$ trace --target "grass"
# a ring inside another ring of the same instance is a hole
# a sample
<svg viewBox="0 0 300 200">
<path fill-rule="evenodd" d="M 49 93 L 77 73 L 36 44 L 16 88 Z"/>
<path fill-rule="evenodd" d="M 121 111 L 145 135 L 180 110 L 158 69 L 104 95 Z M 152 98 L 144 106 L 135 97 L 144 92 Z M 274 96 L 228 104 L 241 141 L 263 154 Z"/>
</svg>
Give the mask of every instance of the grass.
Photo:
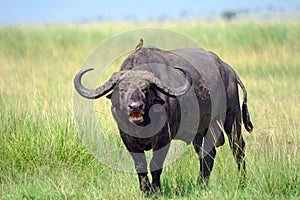
<svg viewBox="0 0 300 200">
<path fill-rule="evenodd" d="M 91 24 L 89 25 L 60 25 L 5 27 L 0 27 L 0 185 L 0 199 L 144 199 L 138 188 L 138 181 L 135 174 L 116 171 L 102 164 L 91 154 L 78 137 L 72 114 L 73 84 L 73 77 L 88 54 L 95 46 L 109 37 L 124 31 L 150 25 L 118 24 Z M 163 195 L 158 199 L 296 199 L 300 199 L 300 107 L 300 86 L 299 81 L 300 67 L 300 22 L 239 23 L 183 24 L 162 24 L 154 25 L 184 33 L 196 41 L 204 48 L 215 52 L 224 60 L 234 67 L 247 87 L 249 99 L 249 108 L 255 128 L 253 134 L 244 133 L 246 144 L 246 158 L 248 165 L 248 184 L 243 190 L 238 188 L 238 177 L 237 168 L 227 142 L 218 150 L 209 188 L 204 190 L 197 187 L 196 178 L 198 171 L 198 159 L 191 146 L 179 160 L 164 170 L 162 177 Z M 107 117 L 103 123 L 106 131 L 114 138 L 119 138 L 112 117 Z M 106 100 L 100 100 L 99 103 L 109 109 L 110 103 Z"/>
</svg>

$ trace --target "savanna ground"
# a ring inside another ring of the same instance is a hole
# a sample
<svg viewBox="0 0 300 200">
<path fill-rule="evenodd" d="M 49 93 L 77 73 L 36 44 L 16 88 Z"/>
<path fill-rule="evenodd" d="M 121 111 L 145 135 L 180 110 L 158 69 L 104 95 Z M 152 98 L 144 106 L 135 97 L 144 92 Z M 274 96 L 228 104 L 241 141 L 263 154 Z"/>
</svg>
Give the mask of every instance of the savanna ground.
<svg viewBox="0 0 300 200">
<path fill-rule="evenodd" d="M 72 115 L 73 79 L 81 64 L 92 49 L 102 41 L 118 33 L 144 26 L 131 24 L 92 24 L 88 25 L 60 25 L 0 27 L 0 185 L 0 199 L 142 199 L 143 197 L 138 188 L 138 180 L 135 174 L 116 171 L 107 167 L 96 160 L 78 138 Z M 300 84 L 299 80 L 300 70 L 300 22 L 271 22 L 225 23 L 221 22 L 208 24 L 204 23 L 184 24 L 157 24 L 153 26 L 166 28 L 183 33 L 195 40 L 204 48 L 216 53 L 236 70 L 248 89 L 248 107 L 255 127 L 252 135 L 243 130 L 246 143 L 247 177 L 247 185 L 243 190 L 238 187 L 238 175 L 237 168 L 227 141 L 223 147 L 219 148 L 208 189 L 200 189 L 196 184 L 196 177 L 198 173 L 198 158 L 191 146 L 178 161 L 164 170 L 162 176 L 163 195 L 158 199 L 300 199 L 300 94 Z M 111 132 L 119 138 L 117 131 L 112 127 Z M 112 120 L 106 123 L 115 126 Z M 109 107 L 109 101 L 105 105 Z"/>
</svg>

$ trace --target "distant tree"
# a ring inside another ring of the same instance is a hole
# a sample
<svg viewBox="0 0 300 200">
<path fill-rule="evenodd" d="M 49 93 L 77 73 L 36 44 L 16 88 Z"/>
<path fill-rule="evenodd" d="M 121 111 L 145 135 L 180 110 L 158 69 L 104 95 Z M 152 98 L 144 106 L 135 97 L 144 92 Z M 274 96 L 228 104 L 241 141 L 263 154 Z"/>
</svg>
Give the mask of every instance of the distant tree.
<svg viewBox="0 0 300 200">
<path fill-rule="evenodd" d="M 221 14 L 222 18 L 224 18 L 225 20 L 229 20 L 227 21 L 231 20 L 237 16 L 237 13 L 234 11 L 225 11 Z"/>
</svg>

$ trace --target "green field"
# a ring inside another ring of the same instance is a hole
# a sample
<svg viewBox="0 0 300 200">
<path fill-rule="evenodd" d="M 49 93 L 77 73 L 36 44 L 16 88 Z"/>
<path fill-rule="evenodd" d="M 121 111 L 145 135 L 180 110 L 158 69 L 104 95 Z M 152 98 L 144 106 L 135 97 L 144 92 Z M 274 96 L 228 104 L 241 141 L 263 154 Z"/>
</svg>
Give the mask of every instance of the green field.
<svg viewBox="0 0 300 200">
<path fill-rule="evenodd" d="M 192 147 L 176 162 L 164 170 L 162 176 L 163 195 L 157 199 L 300 199 L 300 193 L 300 61 L 300 22 L 265 22 L 229 23 L 222 22 L 218 23 L 164 24 L 124 24 L 52 25 L 5 27 L 0 27 L 0 191 L 0 199 L 143 199 L 138 187 L 138 180 L 135 174 L 116 171 L 100 163 L 89 152 L 78 137 L 73 118 L 72 108 L 73 92 L 73 78 L 87 56 L 94 47 L 106 39 L 121 32 L 138 28 L 155 26 L 181 32 L 198 42 L 200 46 L 216 53 L 236 70 L 248 89 L 248 105 L 254 127 L 252 135 L 243 130 L 246 145 L 247 175 L 247 186 L 243 189 L 238 188 L 238 175 L 237 168 L 227 141 L 223 147 L 219 148 L 208 188 L 203 190 L 196 185 L 196 177 L 198 173 L 198 158 Z M 105 123 L 113 128 L 106 128 L 117 138 L 119 138 L 113 120 L 109 119 Z M 105 100 L 105 106 L 109 108 L 109 101 Z"/>
</svg>

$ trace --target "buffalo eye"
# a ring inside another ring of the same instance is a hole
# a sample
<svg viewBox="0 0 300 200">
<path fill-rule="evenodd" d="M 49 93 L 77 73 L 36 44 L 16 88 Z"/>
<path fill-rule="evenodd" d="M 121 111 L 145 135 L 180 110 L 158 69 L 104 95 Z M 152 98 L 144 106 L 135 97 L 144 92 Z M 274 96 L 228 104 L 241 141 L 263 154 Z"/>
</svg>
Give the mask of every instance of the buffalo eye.
<svg viewBox="0 0 300 200">
<path fill-rule="evenodd" d="M 139 107 L 139 110 L 143 110 L 144 109 L 144 105 L 142 103 Z"/>
</svg>

